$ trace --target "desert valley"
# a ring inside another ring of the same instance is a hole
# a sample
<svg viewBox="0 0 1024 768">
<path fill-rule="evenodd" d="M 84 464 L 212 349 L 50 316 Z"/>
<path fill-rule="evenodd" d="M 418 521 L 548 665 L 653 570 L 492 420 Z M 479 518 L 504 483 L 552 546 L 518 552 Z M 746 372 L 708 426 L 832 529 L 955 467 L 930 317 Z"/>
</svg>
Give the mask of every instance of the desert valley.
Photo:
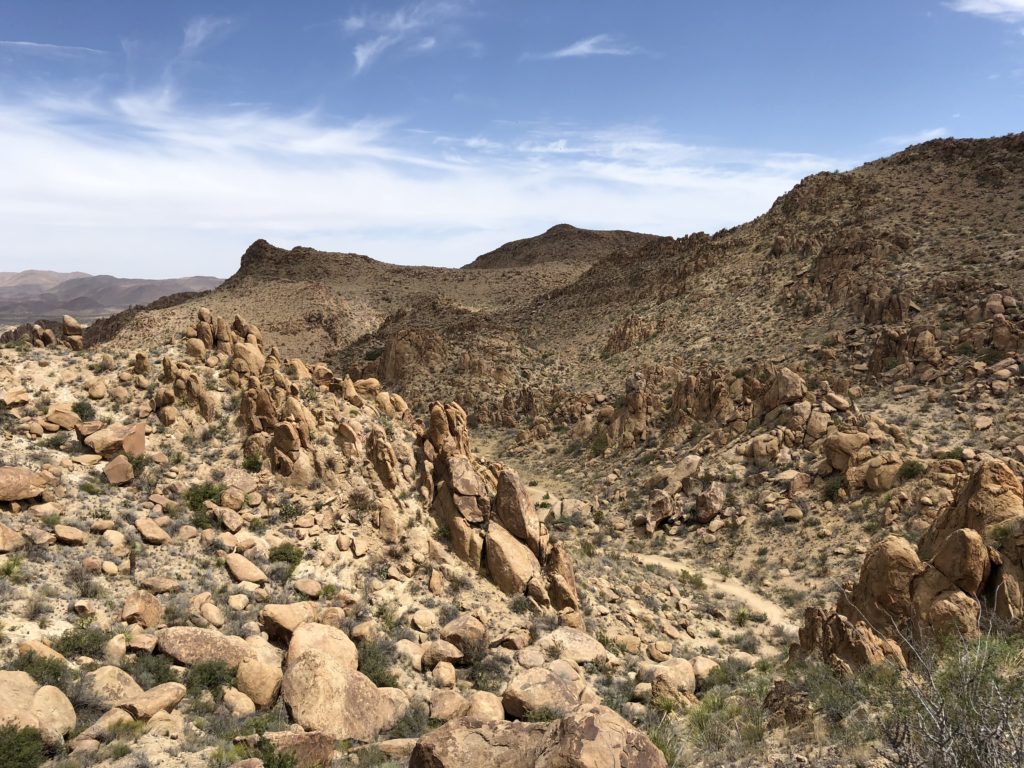
<svg viewBox="0 0 1024 768">
<path fill-rule="evenodd" d="M 228 280 L 175 284 L 163 294 L 96 304 L 121 311 L 79 316 L 60 303 L 50 321 L 0 286 L 7 332 L 0 357 L 0 766 L 286 768 L 345 765 L 427 768 L 662 768 L 668 766 L 1012 766 L 1024 755 L 1021 618 L 1024 610 L 1024 133 L 993 139 L 932 139 L 850 171 L 811 174 L 754 220 L 728 230 L 671 237 L 560 226 L 498 248 L 459 268 L 397 266 L 361 255 L 253 242 Z"/>
</svg>

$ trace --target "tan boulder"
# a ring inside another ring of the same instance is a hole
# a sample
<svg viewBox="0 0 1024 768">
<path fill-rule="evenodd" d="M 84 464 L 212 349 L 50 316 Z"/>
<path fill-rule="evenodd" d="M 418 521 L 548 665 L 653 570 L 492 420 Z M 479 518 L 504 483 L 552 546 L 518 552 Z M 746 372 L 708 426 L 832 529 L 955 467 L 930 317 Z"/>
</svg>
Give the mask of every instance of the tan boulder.
<svg viewBox="0 0 1024 768">
<path fill-rule="evenodd" d="M 533 714 L 543 712 L 563 714 L 573 709 L 579 704 L 583 687 L 579 682 L 560 674 L 549 665 L 525 670 L 514 676 L 509 682 L 502 696 L 502 705 L 507 715 L 512 718 L 527 719 Z"/>
<path fill-rule="evenodd" d="M 507 531 L 528 545 L 531 550 L 538 558 L 542 557 L 547 548 L 548 535 L 546 528 L 540 520 L 525 488 L 518 474 L 511 470 L 506 469 L 499 473 L 497 491 L 493 504 L 494 519 Z"/>
<path fill-rule="evenodd" d="M 945 540 L 938 544 L 930 563 L 960 589 L 972 595 L 976 594 L 988 577 L 991 566 L 989 551 L 981 535 L 977 531 L 968 528 L 955 531 L 947 536 Z"/>
<path fill-rule="evenodd" d="M 128 597 L 123 606 L 121 614 L 122 621 L 139 624 L 145 628 L 153 628 L 159 625 L 163 618 L 164 609 L 159 599 L 148 592 L 140 590 Z"/>
<path fill-rule="evenodd" d="M 130 482 L 134 479 L 134 469 L 130 461 L 123 454 L 117 456 L 106 465 L 103 470 L 104 475 L 109 483 L 113 485 L 124 485 Z"/>
<path fill-rule="evenodd" d="M 51 479 L 44 474 L 20 467 L 0 467 L 0 502 L 21 501 L 37 497 L 43 493 L 51 483 Z"/>
<path fill-rule="evenodd" d="M 258 708 L 263 709 L 270 708 L 275 702 L 280 691 L 283 676 L 283 672 L 280 664 L 265 660 L 254 655 L 246 658 L 239 664 L 236 676 L 235 684 L 238 689 L 249 697 Z"/>
<path fill-rule="evenodd" d="M 170 535 L 153 520 L 149 518 L 140 518 L 134 522 L 136 528 L 144 542 L 151 545 L 161 545 L 169 541 Z"/>
<path fill-rule="evenodd" d="M 862 565 L 858 582 L 850 593 L 840 598 L 837 610 L 852 621 L 865 621 L 879 631 L 902 623 L 911 616 L 911 589 L 914 579 L 926 570 L 911 544 L 901 537 L 889 536 L 868 552 Z"/>
<path fill-rule="evenodd" d="M 261 584 L 266 582 L 268 577 L 261 569 L 246 558 L 245 556 L 238 553 L 229 553 L 225 559 L 225 563 L 228 570 L 232 577 L 237 581 L 241 582 L 246 581 Z"/>
<path fill-rule="evenodd" d="M 157 634 L 157 643 L 159 650 L 185 666 L 191 666 L 201 661 L 221 660 L 233 669 L 237 669 L 240 663 L 253 653 L 248 644 L 242 638 L 231 635 L 225 635 L 214 629 L 193 627 L 175 626 L 160 630 Z"/>
<path fill-rule="evenodd" d="M 553 654 L 559 658 L 568 659 L 579 664 L 599 663 L 608 659 L 607 649 L 597 640 L 585 632 L 571 627 L 559 627 L 537 641 L 536 646 L 547 654 Z"/>
<path fill-rule="evenodd" d="M 158 712 L 163 711 L 171 711 L 185 697 L 186 689 L 183 684 L 175 682 L 169 682 L 160 684 L 141 693 L 119 702 L 117 706 L 130 714 L 137 720 L 147 720 Z"/>
<path fill-rule="evenodd" d="M 939 515 L 922 537 L 918 549 L 922 558 L 929 560 L 950 534 L 961 529 L 973 529 L 987 541 L 991 540 L 992 529 L 1024 515 L 1024 489 L 1020 480 L 1004 461 L 996 459 L 984 459 L 977 467 L 966 484 L 960 490 L 954 503 Z"/>
<path fill-rule="evenodd" d="M 129 456 L 142 456 L 145 452 L 145 424 L 138 423 L 133 425 L 110 425 L 93 432 L 83 439 L 84 444 L 108 460 L 122 451 Z"/>
<path fill-rule="evenodd" d="M 88 540 L 88 534 L 80 529 L 75 527 L 61 524 L 54 525 L 54 534 L 59 544 L 71 546 L 82 546 L 86 544 Z"/>
<path fill-rule="evenodd" d="M 311 602 L 301 602 L 285 604 L 268 604 L 260 611 L 260 623 L 263 629 L 273 639 L 287 642 L 296 628 L 305 622 L 312 622 L 316 620 L 316 604 Z"/>
<path fill-rule="evenodd" d="M 295 722 L 307 729 L 321 731 L 337 739 L 352 739 L 365 742 L 373 742 L 380 732 L 391 727 L 401 713 L 394 699 L 384 694 L 362 673 L 341 666 L 327 654 L 316 649 L 307 651 L 289 666 L 283 680 L 282 695 Z"/>
<path fill-rule="evenodd" d="M 93 671 L 86 674 L 83 678 L 83 685 L 88 694 L 105 708 L 113 707 L 117 702 L 141 695 L 144 691 L 128 673 L 116 666 L 102 666 Z"/>
<path fill-rule="evenodd" d="M 289 666 L 298 660 L 306 651 L 314 649 L 322 652 L 337 665 L 345 669 L 358 670 L 358 650 L 353 642 L 343 630 L 328 625 L 309 622 L 303 622 L 293 632 L 288 646 L 287 661 Z"/>
<path fill-rule="evenodd" d="M 31 708 L 31 713 L 38 721 L 40 729 L 47 735 L 52 735 L 51 739 L 55 741 L 73 731 L 77 723 L 77 719 L 75 709 L 68 698 L 60 689 L 50 685 L 46 685 L 39 688 L 33 696 Z"/>
<path fill-rule="evenodd" d="M 468 613 L 463 613 L 441 628 L 440 633 L 441 639 L 451 643 L 464 654 L 486 646 L 487 628 L 475 615 Z"/>
<path fill-rule="evenodd" d="M 852 465 L 859 463 L 868 457 L 870 451 L 867 447 L 870 442 L 870 437 L 866 433 L 858 432 L 835 432 L 824 439 L 822 446 L 826 458 L 833 469 L 839 472 L 844 472 Z"/>
<path fill-rule="evenodd" d="M 488 529 L 485 550 L 488 570 L 496 585 L 508 595 L 522 594 L 531 580 L 540 576 L 541 571 L 539 562 L 531 550 L 502 527 L 492 522 Z"/>
</svg>

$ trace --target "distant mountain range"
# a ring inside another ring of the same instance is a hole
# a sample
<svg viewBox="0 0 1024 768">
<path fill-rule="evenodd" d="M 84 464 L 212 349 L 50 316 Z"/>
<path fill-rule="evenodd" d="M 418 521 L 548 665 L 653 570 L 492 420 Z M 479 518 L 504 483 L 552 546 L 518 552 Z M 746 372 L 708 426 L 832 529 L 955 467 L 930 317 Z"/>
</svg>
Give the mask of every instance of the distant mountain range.
<svg viewBox="0 0 1024 768">
<path fill-rule="evenodd" d="M 65 314 L 72 315 L 82 322 L 88 322 L 120 311 L 134 305 L 148 304 L 161 297 L 176 293 L 209 291 L 224 282 L 217 277 L 197 276 L 169 279 L 134 279 L 74 272 L 67 273 L 38 270 L 27 270 L 19 272 L 0 272 L 0 324 L 13 325 L 45 319 L 58 319 Z"/>
</svg>

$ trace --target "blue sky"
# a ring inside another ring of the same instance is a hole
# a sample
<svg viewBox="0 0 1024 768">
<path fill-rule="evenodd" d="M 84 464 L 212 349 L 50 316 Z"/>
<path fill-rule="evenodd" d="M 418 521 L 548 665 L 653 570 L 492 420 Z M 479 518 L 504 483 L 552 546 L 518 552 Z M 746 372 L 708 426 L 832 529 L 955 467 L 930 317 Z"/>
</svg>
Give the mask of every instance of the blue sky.
<svg viewBox="0 0 1024 768">
<path fill-rule="evenodd" d="M 993 136 L 1024 129 L 1024 0 L 742 1 L 428 0 L 421 2 L 140 2 L 136 0 L 0 0 L 0 229 L 5 238 L 0 270 L 46 268 L 134 276 L 233 273 L 242 251 L 253 239 L 363 253 L 386 261 L 458 266 L 507 240 L 537 234 L 557 222 L 677 235 L 729 226 L 756 216 L 805 174 L 851 167 L 933 136 Z"/>
</svg>

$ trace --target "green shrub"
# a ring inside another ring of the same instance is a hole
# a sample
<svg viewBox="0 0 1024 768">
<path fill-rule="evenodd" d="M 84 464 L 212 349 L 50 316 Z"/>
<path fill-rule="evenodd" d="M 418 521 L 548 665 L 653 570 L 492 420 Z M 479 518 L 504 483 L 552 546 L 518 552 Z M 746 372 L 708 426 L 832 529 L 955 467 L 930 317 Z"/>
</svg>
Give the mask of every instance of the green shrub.
<svg viewBox="0 0 1024 768">
<path fill-rule="evenodd" d="M 45 762 L 49 758 L 48 749 L 39 730 L 34 728 L 18 728 L 12 725 L 0 725 L 0 768 L 35 768 Z"/>
<path fill-rule="evenodd" d="M 50 685 L 63 689 L 66 685 L 70 672 L 69 666 L 60 660 L 39 655 L 33 652 L 29 652 L 18 656 L 11 664 L 9 668 L 14 671 L 22 671 L 28 673 L 39 685 Z"/>
<path fill-rule="evenodd" d="M 184 493 L 184 499 L 188 507 L 194 512 L 198 512 L 205 509 L 204 503 L 208 500 L 212 500 L 219 505 L 221 496 L 225 488 L 222 484 L 211 482 L 205 482 L 194 484 Z"/>
<path fill-rule="evenodd" d="M 73 404 L 72 409 L 83 421 L 91 421 L 95 419 L 96 413 L 94 406 L 89 400 L 84 398 L 78 400 Z"/>
<path fill-rule="evenodd" d="M 927 470 L 927 466 L 923 463 L 914 459 L 910 459 L 902 463 L 898 472 L 899 477 L 904 480 L 909 480 L 922 476 Z"/>
<path fill-rule="evenodd" d="M 394 642 L 386 639 L 368 638 L 359 643 L 359 664 L 358 669 L 379 687 L 397 687 L 398 681 L 392 669 L 395 656 Z"/>
<path fill-rule="evenodd" d="M 39 446 L 56 450 L 64 446 L 67 442 L 69 438 L 69 433 L 65 431 L 58 431 L 58 432 L 43 438 L 38 441 Z"/>
<path fill-rule="evenodd" d="M 269 551 L 269 560 L 272 562 L 284 562 L 290 564 L 292 571 L 300 563 L 303 557 L 303 549 L 291 542 L 285 542 L 275 546 Z"/>
<path fill-rule="evenodd" d="M 177 676 L 172 668 L 172 662 L 169 656 L 140 653 L 129 663 L 124 666 L 125 671 L 144 689 L 148 689 L 157 685 L 178 680 Z"/>
<path fill-rule="evenodd" d="M 64 632 L 52 645 L 53 649 L 65 657 L 75 657 L 79 656 L 98 657 L 102 652 L 105 645 L 110 639 L 112 635 L 99 628 L 87 623 L 81 623 Z"/>
<path fill-rule="evenodd" d="M 827 480 L 823 489 L 822 494 L 823 498 L 830 501 L 835 501 L 838 497 L 839 493 L 843 486 L 843 475 L 837 474 Z"/>
<path fill-rule="evenodd" d="M 223 699 L 224 688 L 233 684 L 235 677 L 235 672 L 222 660 L 200 661 L 190 668 L 185 681 L 187 691 L 191 696 L 196 697 L 204 691 L 209 691 L 217 702 Z"/>
<path fill-rule="evenodd" d="M 191 525 L 199 529 L 208 529 L 214 527 L 215 521 L 209 510 L 204 507 L 197 510 L 192 511 L 190 518 Z"/>
<path fill-rule="evenodd" d="M 263 461 L 259 456 L 253 453 L 246 453 L 243 459 L 242 466 L 246 471 L 253 473 L 259 472 L 262 468 Z"/>
</svg>

